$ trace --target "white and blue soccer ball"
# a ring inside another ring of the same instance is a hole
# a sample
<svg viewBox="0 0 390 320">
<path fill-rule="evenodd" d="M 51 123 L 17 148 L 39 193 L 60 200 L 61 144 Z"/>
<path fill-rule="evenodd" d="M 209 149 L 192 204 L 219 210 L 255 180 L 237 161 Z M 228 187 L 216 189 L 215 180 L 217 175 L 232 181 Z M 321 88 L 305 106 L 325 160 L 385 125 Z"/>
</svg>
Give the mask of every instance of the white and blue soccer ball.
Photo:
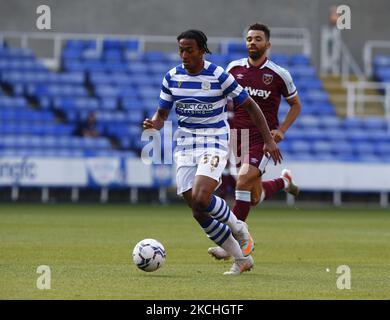
<svg viewBox="0 0 390 320">
<path fill-rule="evenodd" d="M 166 258 L 165 249 L 163 245 L 158 241 L 154 239 L 144 239 L 136 244 L 133 250 L 133 260 L 136 266 L 140 269 L 144 271 L 149 272 L 155 271 L 161 267 L 164 263 Z"/>
</svg>

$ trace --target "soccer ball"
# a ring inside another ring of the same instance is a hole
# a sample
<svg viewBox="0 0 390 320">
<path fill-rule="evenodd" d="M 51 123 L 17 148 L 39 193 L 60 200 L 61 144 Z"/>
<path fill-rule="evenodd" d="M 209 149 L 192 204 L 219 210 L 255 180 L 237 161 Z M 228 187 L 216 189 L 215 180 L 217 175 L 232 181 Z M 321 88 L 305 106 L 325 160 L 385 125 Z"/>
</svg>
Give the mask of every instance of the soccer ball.
<svg viewBox="0 0 390 320">
<path fill-rule="evenodd" d="M 133 260 L 136 266 L 140 269 L 144 271 L 149 272 L 155 271 L 161 267 L 164 264 L 166 256 L 164 247 L 160 242 L 154 239 L 144 239 L 136 244 L 133 250 Z"/>
</svg>

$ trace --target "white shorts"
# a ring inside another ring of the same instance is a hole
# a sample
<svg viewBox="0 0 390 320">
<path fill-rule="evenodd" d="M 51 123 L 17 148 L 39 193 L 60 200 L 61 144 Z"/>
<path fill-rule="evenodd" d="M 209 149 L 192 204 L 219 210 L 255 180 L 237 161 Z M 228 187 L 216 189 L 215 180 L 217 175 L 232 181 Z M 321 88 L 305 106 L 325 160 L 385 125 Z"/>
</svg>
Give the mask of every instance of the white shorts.
<svg viewBox="0 0 390 320">
<path fill-rule="evenodd" d="M 205 149 L 195 155 L 187 154 L 176 154 L 177 168 L 176 180 L 177 186 L 177 194 L 179 195 L 189 190 L 193 187 L 195 176 L 200 175 L 206 176 L 211 178 L 219 183 L 218 188 L 221 182 L 220 178 L 226 166 L 227 162 L 228 152 L 218 149 Z"/>
</svg>

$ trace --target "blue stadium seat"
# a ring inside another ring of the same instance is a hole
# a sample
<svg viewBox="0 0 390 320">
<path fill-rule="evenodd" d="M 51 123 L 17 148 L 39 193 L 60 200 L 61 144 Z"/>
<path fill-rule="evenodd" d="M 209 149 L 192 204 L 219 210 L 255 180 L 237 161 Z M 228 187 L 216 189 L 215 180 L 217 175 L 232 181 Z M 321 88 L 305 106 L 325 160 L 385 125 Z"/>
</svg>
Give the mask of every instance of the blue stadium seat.
<svg viewBox="0 0 390 320">
<path fill-rule="evenodd" d="M 123 62 L 119 61 L 107 61 L 109 62 L 102 63 L 104 70 L 114 72 L 122 72 L 126 70 L 127 66 L 127 64 Z"/>
<path fill-rule="evenodd" d="M 317 73 L 314 67 L 313 66 L 309 66 L 299 65 L 297 66 L 291 66 L 289 67 L 289 71 L 294 79 L 295 78 L 313 78 L 318 79 L 317 77 Z"/>
<path fill-rule="evenodd" d="M 167 61 L 167 57 L 165 53 L 160 51 L 147 51 L 143 53 L 142 57 L 145 62 L 150 63 L 158 63 L 165 62 Z"/>
<path fill-rule="evenodd" d="M 31 59 L 35 59 L 34 55 L 31 49 L 23 48 L 2 47 L 1 47 L 0 50 L 0 58 L 16 58 Z"/>
<path fill-rule="evenodd" d="M 141 104 L 139 100 L 138 99 L 124 98 L 121 101 L 121 105 L 123 109 L 128 110 L 135 110 L 139 109 Z"/>
<path fill-rule="evenodd" d="M 380 142 L 378 141 L 386 142 L 390 142 L 390 134 L 388 131 L 384 130 L 377 130 L 373 129 L 371 130 L 367 129 L 367 135 L 369 140 L 376 144 Z"/>
<path fill-rule="evenodd" d="M 311 152 L 312 148 L 311 143 L 303 140 L 298 140 L 296 141 L 292 141 L 290 144 L 290 148 L 295 154 L 300 153 L 307 153 Z"/>
<path fill-rule="evenodd" d="M 106 97 L 118 97 L 119 95 L 119 89 L 117 86 L 111 85 L 95 85 L 94 89 L 94 93 L 97 97 L 101 98 Z"/>
<path fill-rule="evenodd" d="M 344 130 L 337 128 L 323 128 L 322 130 L 323 134 L 323 138 L 329 140 L 336 142 L 341 142 L 346 141 L 347 143 L 347 139 Z"/>
<path fill-rule="evenodd" d="M 295 66 L 296 65 L 305 65 L 309 66 L 311 63 L 310 64 L 310 59 L 307 55 L 301 54 L 296 54 L 291 56 L 290 57 L 289 62 L 290 64 Z"/>
<path fill-rule="evenodd" d="M 314 153 L 314 157 L 316 162 L 322 161 L 327 162 L 336 161 L 337 158 L 333 155 L 331 153 L 323 152 L 319 152 L 315 154 Z"/>
<path fill-rule="evenodd" d="M 382 117 L 368 117 L 370 118 L 366 118 L 362 121 L 363 127 L 369 130 L 373 129 L 373 130 L 377 129 L 375 130 L 383 129 L 383 130 L 387 129 L 387 127 L 386 120 Z"/>
<path fill-rule="evenodd" d="M 317 160 L 315 155 L 312 154 L 308 152 L 300 152 L 296 153 L 290 153 L 290 159 L 294 161 L 305 161 L 312 162 Z"/>
<path fill-rule="evenodd" d="M 321 117 L 321 119 L 320 126 L 327 129 L 341 129 L 343 126 L 343 121 L 341 118 L 334 116 L 329 116 L 325 117 Z"/>
<path fill-rule="evenodd" d="M 32 96 L 38 97 L 43 96 L 59 96 L 57 97 L 66 96 L 88 96 L 88 91 L 84 86 L 78 85 L 67 85 L 61 84 L 63 85 L 53 84 L 41 84 L 37 85 L 31 84 L 27 84 L 27 95 Z"/>
<path fill-rule="evenodd" d="M 349 142 L 356 144 L 363 142 L 367 142 L 369 138 L 367 132 L 363 129 L 351 129 L 345 131 L 345 135 Z"/>
<path fill-rule="evenodd" d="M 134 110 L 132 111 L 127 113 L 127 118 L 130 123 L 139 124 L 141 124 L 144 119 L 144 112 L 141 110 Z"/>
<path fill-rule="evenodd" d="M 53 99 L 53 104 L 54 108 L 59 109 L 80 109 L 95 110 L 99 108 L 99 103 L 98 99 L 90 97 L 58 97 Z"/>
<path fill-rule="evenodd" d="M 113 72 L 109 77 L 113 84 L 125 86 L 133 86 L 134 84 L 134 79 L 127 74 L 128 73 L 121 71 L 123 72 Z"/>
<path fill-rule="evenodd" d="M 156 96 L 155 98 L 151 97 L 153 98 L 145 98 L 141 100 L 142 104 L 142 108 L 145 112 L 149 113 L 150 112 L 154 113 L 157 109 L 158 104 L 158 100 Z M 171 114 L 175 114 L 174 110 Z"/>
<path fill-rule="evenodd" d="M 277 64 L 282 65 L 280 66 L 285 67 L 289 66 L 290 58 L 290 56 L 286 54 L 274 53 L 271 52 L 270 56 L 270 60 L 271 60 Z"/>
<path fill-rule="evenodd" d="M 0 96 L 0 108 L 26 108 L 28 107 L 28 103 L 26 99 L 23 97 L 16 97 Z"/>
<path fill-rule="evenodd" d="M 146 86 L 144 87 L 140 87 L 138 90 L 139 97 L 143 100 L 154 99 L 156 101 L 160 94 L 160 88 L 158 88 L 150 86 L 146 87 Z"/>
<path fill-rule="evenodd" d="M 127 65 L 126 71 L 127 71 L 137 76 L 142 76 L 143 74 L 147 74 L 149 70 L 149 67 L 147 63 L 143 62 L 133 61 L 135 62 L 129 62 Z"/>
<path fill-rule="evenodd" d="M 357 158 L 359 162 L 380 163 L 382 159 L 378 156 L 374 154 L 369 154 L 365 153 L 363 154 L 359 154 L 357 157 Z"/>
<path fill-rule="evenodd" d="M 136 87 L 130 86 L 120 86 L 118 87 L 119 91 L 119 97 L 127 99 L 132 99 L 136 100 L 140 98 L 139 93 Z"/>
<path fill-rule="evenodd" d="M 73 59 L 64 59 L 62 62 L 62 68 L 66 71 L 77 71 L 75 72 L 85 71 L 86 69 L 87 68 L 83 65 L 85 64 L 79 60 Z"/>
<path fill-rule="evenodd" d="M 142 41 L 141 41 L 138 39 L 127 39 L 129 40 L 124 40 L 123 44 L 123 48 L 128 52 L 136 52 L 140 50 L 142 46 Z"/>
<path fill-rule="evenodd" d="M 286 140 L 284 141 L 289 142 L 293 140 L 299 140 L 304 139 L 304 137 L 305 135 L 303 130 L 294 125 L 293 126 L 289 128 L 285 135 L 286 139 Z"/>
<path fill-rule="evenodd" d="M 346 118 L 344 121 L 344 126 L 346 130 L 355 129 L 362 129 L 364 128 L 363 124 L 363 120 L 358 118 Z"/>
<path fill-rule="evenodd" d="M 305 94 L 307 99 L 312 103 L 324 103 L 329 102 L 329 94 L 323 90 L 309 89 L 311 90 L 307 90 Z"/>
<path fill-rule="evenodd" d="M 92 48 L 96 48 L 96 41 L 94 40 L 76 39 L 69 39 L 71 40 L 67 40 L 65 44 L 65 48 L 78 48 L 83 49 Z"/>
<path fill-rule="evenodd" d="M 101 98 L 99 103 L 101 108 L 104 109 L 110 110 L 114 110 L 118 108 L 118 100 L 116 98 L 112 98 L 108 97 L 109 98 Z"/>
<path fill-rule="evenodd" d="M 380 81 L 385 82 L 390 82 L 390 68 L 386 67 L 387 68 L 381 68 L 376 70 L 376 75 Z"/>
<path fill-rule="evenodd" d="M 229 53 L 227 56 L 227 63 L 229 63 L 233 61 L 242 59 L 247 57 L 246 51 L 245 54 L 243 51 L 242 53 L 238 52 L 236 53 Z"/>
<path fill-rule="evenodd" d="M 158 62 L 150 65 L 148 71 L 160 77 L 162 82 L 162 79 L 165 75 L 171 68 L 167 63 L 158 63 Z"/>
<path fill-rule="evenodd" d="M 390 67 L 390 55 L 376 55 L 374 58 L 373 62 L 375 67 Z"/>
<path fill-rule="evenodd" d="M 340 140 L 333 140 L 335 141 L 331 142 L 331 153 L 340 156 L 353 155 L 355 150 L 352 144 L 344 140 L 338 141 Z"/>
<path fill-rule="evenodd" d="M 298 117 L 296 124 L 299 127 L 305 128 L 308 127 L 312 128 L 313 127 L 320 127 L 321 121 L 322 120 L 315 116 L 300 116 L 302 117 Z"/>
<path fill-rule="evenodd" d="M 231 42 L 226 44 L 227 53 L 229 54 L 236 53 L 241 53 L 246 54 L 247 50 L 246 45 L 244 42 Z"/>
<path fill-rule="evenodd" d="M 107 62 L 121 61 L 122 59 L 122 53 L 120 50 L 114 49 L 107 49 L 109 50 L 104 50 L 102 54 L 102 59 L 103 59 Z"/>
<path fill-rule="evenodd" d="M 306 91 L 312 89 L 319 90 L 323 90 L 323 85 L 321 81 L 322 80 L 317 79 L 305 78 L 296 78 L 298 79 L 293 79 L 298 91 L 299 96 L 301 93 L 300 91 L 302 90 Z"/>
<path fill-rule="evenodd" d="M 357 143 L 353 144 L 354 151 L 361 157 L 361 155 L 370 155 L 375 154 L 375 148 L 373 144 L 366 142 L 359 142 L 361 143 Z"/>
<path fill-rule="evenodd" d="M 112 84 L 113 80 L 110 73 L 108 72 L 88 72 L 88 82 L 95 86 L 98 85 L 107 85 Z"/>
<path fill-rule="evenodd" d="M 306 132 L 301 132 L 301 139 L 305 140 L 309 142 L 325 140 L 327 139 L 327 135 L 324 130 L 321 129 L 316 127 L 312 127 L 314 128 L 308 128 L 309 132 L 308 133 L 305 129 L 304 131 Z"/>
<path fill-rule="evenodd" d="M 390 141 L 386 141 L 388 142 L 380 142 L 375 145 L 375 149 L 376 153 L 385 156 L 390 156 Z"/>
<path fill-rule="evenodd" d="M 333 144 L 330 142 L 324 140 L 320 141 L 314 141 L 312 145 L 312 149 L 315 153 L 319 154 L 323 154 L 327 153 L 330 154 L 332 150 Z"/>
</svg>

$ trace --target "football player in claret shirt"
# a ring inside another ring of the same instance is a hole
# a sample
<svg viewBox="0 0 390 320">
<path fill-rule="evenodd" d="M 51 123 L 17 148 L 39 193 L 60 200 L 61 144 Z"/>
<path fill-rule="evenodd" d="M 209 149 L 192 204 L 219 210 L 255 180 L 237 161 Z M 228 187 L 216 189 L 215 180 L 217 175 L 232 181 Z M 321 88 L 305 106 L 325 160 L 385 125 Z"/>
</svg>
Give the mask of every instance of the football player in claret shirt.
<svg viewBox="0 0 390 320">
<path fill-rule="evenodd" d="M 276 143 L 283 140 L 286 132 L 295 121 L 301 110 L 301 105 L 295 85 L 289 72 L 267 58 L 267 50 L 271 47 L 270 40 L 270 31 L 267 26 L 257 23 L 249 26 L 246 38 L 246 44 L 248 57 L 231 62 L 226 69 L 257 103 L 262 111 Z M 290 170 L 284 169 L 281 174 L 280 178 L 266 181 L 262 181 L 261 177 L 268 162 L 268 155 L 263 153 L 263 139 L 259 131 L 254 124 L 246 110 L 242 108 L 235 108 L 233 123 L 234 129 L 237 129 L 237 155 L 242 162 L 238 173 L 235 192 L 235 202 L 232 210 L 239 220 L 245 221 L 250 211 L 250 207 L 270 198 L 277 192 L 283 190 L 297 197 L 299 190 L 293 181 Z M 290 106 L 285 119 L 279 124 L 278 113 L 282 95 Z M 217 259 L 226 259 L 230 256 L 220 247 L 211 247 L 208 252 Z M 249 130 L 249 138 L 242 135 L 244 129 Z"/>
</svg>

